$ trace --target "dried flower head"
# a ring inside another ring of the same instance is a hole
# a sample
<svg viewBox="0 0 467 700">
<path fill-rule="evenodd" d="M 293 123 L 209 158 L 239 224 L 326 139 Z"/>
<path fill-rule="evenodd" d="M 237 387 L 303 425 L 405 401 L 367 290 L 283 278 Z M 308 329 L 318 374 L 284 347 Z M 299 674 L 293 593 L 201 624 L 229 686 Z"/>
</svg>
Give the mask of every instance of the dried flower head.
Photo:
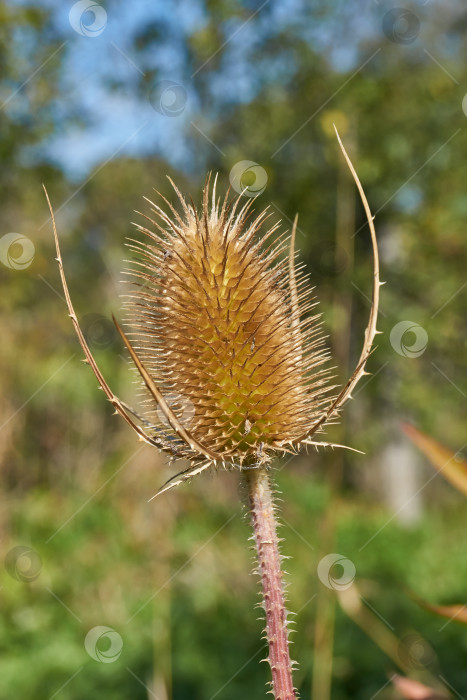
<svg viewBox="0 0 467 700">
<path fill-rule="evenodd" d="M 152 216 L 144 215 L 151 227 L 136 225 L 146 240 L 129 242 L 136 256 L 129 271 L 136 286 L 126 300 L 128 335 L 115 323 L 141 377 L 144 394 L 142 417 L 114 395 L 97 367 L 80 328 L 69 295 L 54 224 L 58 260 L 69 311 L 84 352 L 100 384 L 115 409 L 145 441 L 168 453 L 173 458 L 189 459 L 190 467 L 169 481 L 163 491 L 213 466 L 246 468 L 268 464 L 276 453 L 295 452 L 305 445 L 329 445 L 311 440 L 338 412 L 363 374 L 375 334 L 379 291 L 378 253 L 372 218 L 357 175 L 341 143 L 345 157 L 359 189 L 369 222 L 374 252 L 373 303 L 361 357 L 349 382 L 336 397 L 330 397 L 329 370 L 322 366 L 328 359 L 316 304 L 302 270 L 296 270 L 294 247 L 296 220 L 291 235 L 289 256 L 284 258 L 285 243 L 283 237 L 276 238 L 277 224 L 261 235 L 268 217 L 265 211 L 252 218 L 252 199 L 242 206 L 242 196 L 220 202 L 216 195 L 216 184 L 205 183 L 201 212 L 185 200 L 173 184 L 181 204 L 180 212 L 166 200 L 167 212 L 151 201 Z"/>
<path fill-rule="evenodd" d="M 245 465 L 267 460 L 273 451 L 291 445 L 305 433 L 322 410 L 325 379 L 323 370 L 318 369 L 327 358 L 317 316 L 299 317 L 314 306 L 305 278 L 297 280 L 301 292 L 295 300 L 290 286 L 285 261 L 280 258 L 286 245 L 274 237 L 277 226 L 268 229 L 264 236 L 256 237 L 267 217 L 265 212 L 250 220 L 251 200 L 241 208 L 241 195 L 229 203 L 227 195 L 221 205 L 216 199 L 216 183 L 212 189 L 212 200 L 209 204 L 209 181 L 205 184 L 202 209 L 199 217 L 194 205 L 186 203 L 173 184 L 181 203 L 181 217 L 173 208 L 173 219 L 150 201 L 155 218 L 149 220 L 156 231 L 138 225 L 149 240 L 131 244 L 139 256 L 132 273 L 140 285 L 127 302 L 129 324 L 133 331 L 130 336 L 138 347 L 138 356 L 163 393 L 177 398 L 178 410 L 171 404 L 178 421 L 183 424 L 184 403 L 189 402 L 193 408 L 188 427 L 192 436 L 218 459 Z M 177 439 L 177 449 L 184 458 L 197 459 L 196 449 Z M 147 405 L 147 418 L 155 422 L 157 414 L 152 399 Z M 172 448 L 175 436 L 171 435 L 164 448 Z"/>
</svg>

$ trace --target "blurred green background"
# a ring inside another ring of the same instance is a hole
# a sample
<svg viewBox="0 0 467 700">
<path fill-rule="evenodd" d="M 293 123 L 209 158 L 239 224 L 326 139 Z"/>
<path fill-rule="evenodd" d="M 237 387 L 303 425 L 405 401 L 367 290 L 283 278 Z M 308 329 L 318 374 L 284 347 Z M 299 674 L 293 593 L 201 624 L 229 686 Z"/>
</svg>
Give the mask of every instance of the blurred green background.
<svg viewBox="0 0 467 700">
<path fill-rule="evenodd" d="M 82 355 L 64 304 L 52 242 L 52 229 L 41 184 L 45 182 L 54 205 L 72 297 L 90 345 L 113 390 L 131 403 L 135 393 L 126 359 L 109 318 L 120 311 L 121 274 L 131 222 L 155 188 L 174 200 L 166 174 L 197 201 L 207 170 L 217 171 L 224 191 L 233 166 L 246 160 L 244 186 L 262 184 L 254 208 L 269 207 L 286 229 L 297 211 L 300 217 L 297 244 L 319 298 L 339 380 L 344 383 L 358 357 L 368 316 L 372 266 L 369 236 L 360 202 L 338 149 L 332 126 L 336 122 L 376 215 L 383 277 L 379 345 L 368 366 L 371 371 L 327 437 L 367 453 L 311 453 L 277 464 L 291 610 L 297 612 L 292 638 L 301 698 L 397 698 L 389 679 L 395 671 L 448 689 L 452 696 L 467 697 L 467 642 L 465 626 L 433 616 L 412 600 L 411 592 L 434 604 L 465 603 L 467 572 L 465 500 L 414 449 L 400 430 L 400 421 L 410 421 L 457 452 L 464 449 L 467 384 L 465 371 L 467 76 L 467 9 L 457 0 L 408 3 L 402 8 L 382 0 L 355 3 L 296 0 L 215 0 L 72 2 L 18 0 L 0 3 L 0 183 L 0 275 L 2 312 L 0 421 L 1 537 L 0 698 L 69 699 L 85 698 L 183 700 L 263 698 L 269 674 L 265 656 L 249 530 L 235 473 L 204 477 L 154 501 L 147 501 L 174 471 L 156 451 L 140 444 L 104 399 Z M 356 568 L 355 583 L 338 594 L 317 575 L 318 562 L 334 551 Z"/>
</svg>

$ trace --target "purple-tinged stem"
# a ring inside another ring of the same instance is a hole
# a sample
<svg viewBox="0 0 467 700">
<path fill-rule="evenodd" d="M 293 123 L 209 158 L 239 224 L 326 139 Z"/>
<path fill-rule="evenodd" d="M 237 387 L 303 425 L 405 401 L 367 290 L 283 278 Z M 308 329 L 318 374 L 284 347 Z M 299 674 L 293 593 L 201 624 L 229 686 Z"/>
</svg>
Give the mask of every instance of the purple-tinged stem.
<svg viewBox="0 0 467 700">
<path fill-rule="evenodd" d="M 297 696 L 293 685 L 292 674 L 292 662 L 290 658 L 283 576 L 281 569 L 281 560 L 270 478 L 266 468 L 250 469 L 246 477 L 251 515 L 262 586 L 263 605 L 266 616 L 266 634 L 269 650 L 269 662 L 272 674 L 272 685 L 275 700 L 296 700 Z"/>
</svg>

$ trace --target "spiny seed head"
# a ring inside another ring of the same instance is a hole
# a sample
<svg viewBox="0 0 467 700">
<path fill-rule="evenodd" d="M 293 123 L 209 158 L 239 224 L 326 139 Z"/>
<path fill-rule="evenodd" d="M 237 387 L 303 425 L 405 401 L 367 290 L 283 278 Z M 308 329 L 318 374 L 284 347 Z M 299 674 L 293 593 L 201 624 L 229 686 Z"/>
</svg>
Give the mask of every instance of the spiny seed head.
<svg viewBox="0 0 467 700">
<path fill-rule="evenodd" d="M 305 277 L 288 266 L 284 253 L 286 246 L 282 238 L 276 236 L 277 224 L 264 231 L 267 215 L 265 211 L 253 218 L 251 210 L 252 200 L 242 206 L 242 195 L 229 202 L 227 195 L 222 204 L 216 199 L 216 183 L 211 190 L 208 179 L 204 188 L 202 206 L 199 214 L 193 203 L 187 203 L 173 184 L 181 204 L 180 213 L 165 200 L 170 214 L 150 201 L 153 216 L 146 216 L 152 227 L 136 226 L 145 236 L 144 242 L 130 241 L 135 258 L 129 271 L 136 286 L 126 300 L 128 334 L 139 357 L 180 423 L 196 441 L 228 462 L 246 465 L 269 460 L 274 452 L 292 444 L 307 432 L 331 400 L 326 397 L 328 373 L 321 367 L 327 359 L 318 315 L 304 315 L 316 306 Z M 176 456 L 199 459 L 199 454 L 170 427 L 143 383 L 146 419 L 157 428 L 161 447 Z"/>
<path fill-rule="evenodd" d="M 294 254 L 296 219 L 292 230 L 288 270 L 282 255 L 285 244 L 274 236 L 276 225 L 261 234 L 267 217 L 265 213 L 251 219 L 251 200 L 242 207 L 240 198 L 217 202 L 214 182 L 211 205 L 207 178 L 200 215 L 193 204 L 188 204 L 173 185 L 182 205 L 180 213 L 166 200 L 170 215 L 150 201 L 156 219 L 146 216 L 154 228 L 136 227 L 148 237 L 144 242 L 133 241 L 130 246 L 137 253 L 129 272 L 135 278 L 136 290 L 127 298 L 128 320 L 134 345 L 113 318 L 143 382 L 147 418 L 142 417 L 115 395 L 98 367 L 78 321 L 67 284 L 53 209 L 44 186 L 52 221 L 58 264 L 68 311 L 84 354 L 101 388 L 116 411 L 142 440 L 177 457 L 189 458 L 191 466 L 170 479 L 158 493 L 162 493 L 213 466 L 233 464 L 243 469 L 267 464 L 276 451 L 298 451 L 303 445 L 346 447 L 312 438 L 336 417 L 363 376 L 377 330 L 380 282 L 378 248 L 372 213 L 357 174 L 336 130 L 338 141 L 361 198 L 369 226 L 373 252 L 373 279 L 372 304 L 361 353 L 355 370 L 335 399 L 328 398 L 328 371 L 320 366 L 329 358 L 324 348 L 318 315 L 304 315 L 315 306 L 306 279 L 295 271 Z"/>
</svg>

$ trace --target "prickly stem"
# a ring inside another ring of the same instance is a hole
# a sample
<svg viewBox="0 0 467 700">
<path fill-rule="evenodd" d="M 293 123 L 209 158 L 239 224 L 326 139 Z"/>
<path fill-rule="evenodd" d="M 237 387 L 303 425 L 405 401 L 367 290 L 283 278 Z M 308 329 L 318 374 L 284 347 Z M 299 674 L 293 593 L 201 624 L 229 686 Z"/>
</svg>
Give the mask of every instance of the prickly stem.
<svg viewBox="0 0 467 700">
<path fill-rule="evenodd" d="M 272 674 L 272 686 L 275 700 L 296 700 L 297 696 L 292 679 L 292 662 L 290 657 L 284 587 L 276 519 L 270 477 L 266 467 L 247 470 L 245 478 L 247 484 L 250 509 L 262 588 L 263 605 L 266 617 L 266 634 L 269 650 L 269 662 Z"/>
</svg>

